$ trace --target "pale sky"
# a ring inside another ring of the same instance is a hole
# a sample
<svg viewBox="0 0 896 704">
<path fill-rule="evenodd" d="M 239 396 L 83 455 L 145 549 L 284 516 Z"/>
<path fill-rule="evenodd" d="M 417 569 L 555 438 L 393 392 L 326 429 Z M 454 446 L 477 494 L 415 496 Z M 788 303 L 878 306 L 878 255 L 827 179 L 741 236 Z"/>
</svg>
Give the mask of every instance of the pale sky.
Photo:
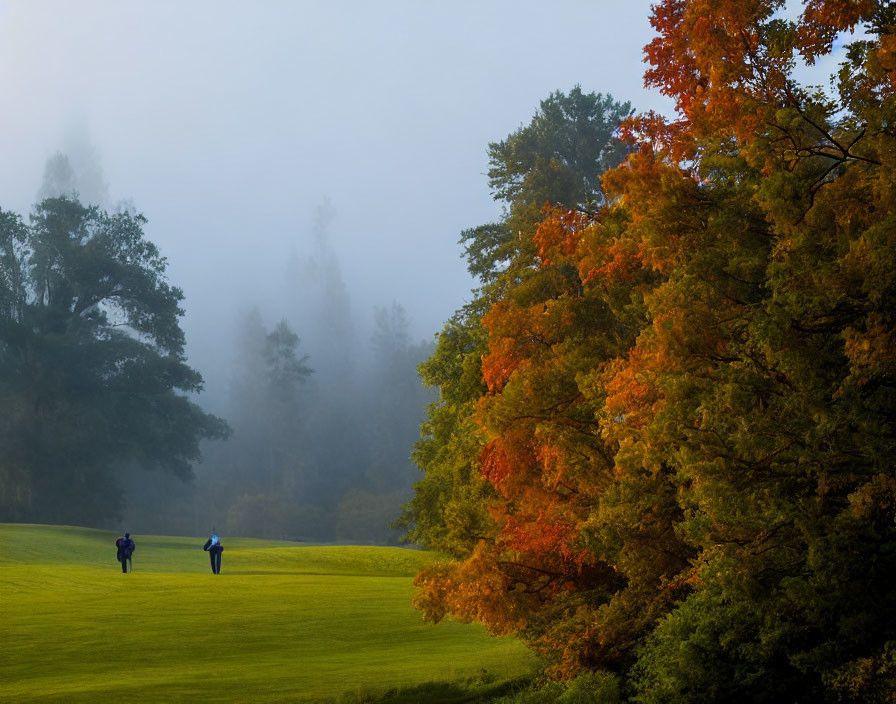
<svg viewBox="0 0 896 704">
<path fill-rule="evenodd" d="M 639 109 L 669 110 L 669 101 L 642 88 L 642 48 L 650 39 L 649 0 L 450 2 L 230 2 L 224 1 L 0 0 L 0 207 L 26 214 L 35 199 L 47 157 L 89 142 L 94 148 L 113 202 L 126 197 L 150 220 L 146 233 L 169 259 L 169 280 L 185 290 L 185 327 L 191 359 L 202 372 L 213 348 L 231 339 L 234 310 L 252 303 L 276 306 L 289 252 L 307 249 L 314 207 L 328 196 L 337 212 L 330 232 L 357 317 L 371 319 L 373 307 L 399 302 L 409 311 L 415 338 L 430 337 L 468 297 L 471 286 L 457 241 L 461 230 L 496 219 L 501 211 L 488 194 L 486 147 L 530 120 L 540 100 L 556 89 L 607 92 Z"/>
</svg>

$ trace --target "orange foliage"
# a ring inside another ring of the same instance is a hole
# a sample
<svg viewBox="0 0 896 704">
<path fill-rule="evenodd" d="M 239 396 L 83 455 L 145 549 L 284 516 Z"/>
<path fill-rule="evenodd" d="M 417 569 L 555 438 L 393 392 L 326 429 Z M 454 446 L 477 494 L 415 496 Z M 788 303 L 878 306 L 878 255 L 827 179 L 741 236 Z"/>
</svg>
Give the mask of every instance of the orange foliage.
<svg viewBox="0 0 896 704">
<path fill-rule="evenodd" d="M 497 438 L 484 446 L 479 458 L 481 475 L 496 487 L 499 487 L 512 471 L 507 455 L 503 450 L 500 438 Z"/>
<path fill-rule="evenodd" d="M 480 542 L 469 559 L 460 563 L 437 563 L 416 576 L 415 585 L 418 590 L 414 598 L 414 606 L 423 611 L 426 620 L 438 622 L 450 613 L 464 622 L 477 621 L 482 623 L 494 634 L 498 635 L 516 632 L 525 627 L 525 619 L 518 603 L 508 596 L 508 590 L 512 583 L 511 579 L 499 569 L 486 543 Z"/>
<path fill-rule="evenodd" d="M 625 421 L 626 426 L 635 428 L 642 427 L 649 421 L 655 404 L 659 401 L 659 392 L 652 382 L 654 375 L 651 355 L 642 347 L 637 346 L 629 352 L 627 357 L 614 360 L 607 368 L 606 377 L 606 388 L 607 392 L 606 407 L 610 416 Z"/>
<path fill-rule="evenodd" d="M 632 221 L 626 232 L 627 241 L 624 245 L 616 244 L 607 249 L 607 254 L 612 253 L 614 264 L 606 271 L 624 271 L 635 266 L 647 267 L 664 275 L 679 265 L 683 251 L 690 245 L 681 235 L 693 227 L 694 220 L 699 217 L 703 200 L 697 180 L 691 175 L 651 153 L 642 152 L 631 155 L 624 165 L 604 175 L 604 183 L 609 194 L 616 197 L 616 206 L 625 208 Z"/>
<path fill-rule="evenodd" d="M 580 211 L 557 207 L 546 206 L 542 211 L 543 219 L 539 225 L 533 239 L 538 248 L 540 258 L 543 266 L 548 266 L 555 262 L 568 260 L 576 251 L 581 241 L 582 230 L 596 222 L 594 216 Z"/>
<path fill-rule="evenodd" d="M 504 385 L 519 365 L 520 361 L 515 355 L 517 344 L 513 338 L 507 337 L 491 341 L 489 354 L 482 359 L 482 374 L 489 391 L 499 391 Z"/>
<path fill-rule="evenodd" d="M 628 117 L 620 127 L 620 139 L 632 149 L 636 149 L 646 156 L 661 154 L 667 154 L 673 163 L 692 160 L 696 154 L 696 143 L 693 136 L 688 130 L 688 125 L 686 120 L 669 121 L 663 116 L 653 111 Z"/>
<path fill-rule="evenodd" d="M 882 74 L 888 83 L 888 87 L 890 91 L 896 90 L 896 33 L 882 35 L 880 39 L 880 46 L 873 58 L 875 66 L 873 67 L 876 72 Z"/>
<path fill-rule="evenodd" d="M 798 32 L 801 55 L 812 62 L 816 57 L 830 52 L 835 38 L 839 32 L 850 31 L 861 22 L 867 20 L 873 8 L 873 3 L 869 0 L 807 0 Z"/>
<path fill-rule="evenodd" d="M 733 137 L 747 145 L 776 120 L 776 112 L 782 105 L 796 105 L 796 97 L 792 94 L 791 61 L 795 52 L 811 63 L 819 56 L 830 52 L 836 35 L 870 19 L 875 4 L 869 0 L 810 0 L 792 32 L 779 25 L 773 29 L 770 20 L 783 3 L 778 0 L 664 0 L 653 7 L 651 23 L 659 34 L 645 48 L 646 61 L 652 66 L 645 72 L 645 84 L 675 99 L 681 119 L 669 125 L 651 114 L 630 120 L 626 133 L 640 136 L 637 142 L 642 147 L 655 142 L 675 163 L 689 158 L 688 145 L 701 136 Z"/>
<path fill-rule="evenodd" d="M 500 544 L 504 549 L 533 556 L 550 558 L 554 563 L 558 560 L 567 565 L 579 566 L 590 559 L 589 552 L 576 547 L 579 531 L 578 527 L 561 519 L 552 518 L 548 516 L 549 511 L 541 511 L 534 521 L 523 522 L 513 517 L 509 518 L 502 532 Z"/>
<path fill-rule="evenodd" d="M 814 315 L 795 281 L 782 283 L 768 302 L 772 268 L 786 264 L 801 276 L 796 242 L 781 236 L 783 219 L 790 232 L 817 217 L 813 255 L 834 241 L 869 223 L 846 205 L 864 185 L 864 172 L 805 177 L 804 193 L 762 194 L 772 175 L 788 186 L 795 169 L 770 147 L 758 160 L 747 154 L 786 112 L 798 127 L 793 145 L 804 135 L 821 160 L 838 158 L 835 139 L 801 115 L 788 72 L 795 51 L 810 59 L 830 50 L 834 35 L 868 19 L 868 0 L 811 0 L 794 28 L 770 22 L 782 3 L 777 0 L 663 0 L 654 6 L 652 24 L 660 35 L 648 45 L 646 83 L 675 98 L 680 118 L 672 123 L 653 113 L 630 118 L 621 132 L 633 150 L 626 163 L 602 177 L 608 205 L 598 214 L 547 206 L 533 239 L 539 255 L 483 317 L 489 352 L 482 357 L 482 376 L 489 392 L 479 399 L 475 419 L 488 441 L 478 458 L 481 474 L 498 492 L 489 510 L 501 530 L 489 544 L 482 543 L 468 561 L 433 567 L 418 578 L 418 604 L 433 619 L 450 612 L 503 633 L 532 627 L 532 620 L 570 593 L 580 591 L 594 600 L 565 617 L 568 623 L 535 639 L 536 646 L 560 655 L 556 671 L 571 675 L 586 661 L 612 657 L 613 638 L 625 640 L 630 617 L 649 629 L 680 590 L 697 583 L 690 548 L 702 539 L 698 521 L 691 537 L 681 538 L 674 527 L 698 500 L 684 508 L 668 497 L 691 492 L 696 497 L 724 459 L 710 440 L 694 454 L 691 477 L 667 477 L 688 439 L 705 407 L 716 404 L 716 424 L 724 430 L 728 404 L 742 411 L 746 428 L 774 393 L 792 394 L 791 382 L 779 368 L 791 358 L 775 326 L 797 329 L 805 321 L 785 318 L 786 306 Z M 836 333 L 857 386 L 894 375 L 896 342 L 891 318 L 868 307 Z M 892 244 L 885 232 L 872 242 L 856 240 L 834 270 L 848 301 L 868 299 L 862 286 L 884 291 L 890 279 L 868 283 L 876 270 L 890 276 Z M 896 88 L 896 36 L 884 34 L 868 59 L 867 96 L 886 83 Z M 788 448 L 763 437 L 746 441 L 736 462 L 758 475 Z M 882 479 L 853 500 L 857 515 L 894 499 L 894 482 Z M 805 195 L 814 212 L 793 223 L 765 206 L 774 198 L 789 206 Z M 727 372 L 731 398 L 699 395 Z M 746 345 L 749 316 L 766 316 Z M 729 544 L 748 543 L 737 524 Z M 717 159 L 701 172 L 702 149 Z M 873 187 L 885 192 L 893 182 L 884 175 Z M 806 266 L 807 278 L 830 273 Z M 600 620 L 615 608 L 616 623 Z M 831 289 L 813 281 L 802 288 Z M 875 160 L 862 155 L 863 169 Z M 830 302 L 819 294 L 819 310 Z"/>
<path fill-rule="evenodd" d="M 483 378 L 490 392 L 499 392 L 518 369 L 529 367 L 532 359 L 548 350 L 558 336 L 558 330 L 569 324 L 569 316 L 563 309 L 552 305 L 550 301 L 537 303 L 523 308 L 511 301 L 502 301 L 495 304 L 483 318 L 483 324 L 489 332 L 489 353 L 482 358 Z"/>
<path fill-rule="evenodd" d="M 603 230 L 601 218 L 605 210 L 596 215 L 555 207 L 544 209 L 545 219 L 539 224 L 534 240 L 538 247 L 543 266 L 570 264 L 577 268 L 582 283 L 603 286 L 616 282 L 630 281 L 638 271 L 648 264 L 645 249 L 630 238 L 609 237 Z"/>
<path fill-rule="evenodd" d="M 660 35 L 644 48 L 651 67 L 645 73 L 645 83 L 674 98 L 678 111 L 689 121 L 691 130 L 695 127 L 703 133 L 715 132 L 733 134 L 740 138 L 750 138 L 762 121 L 760 106 L 770 104 L 772 95 L 786 88 L 787 57 L 761 52 L 759 25 L 771 15 L 777 3 L 772 0 L 667 0 L 655 6 L 651 23 Z"/>
<path fill-rule="evenodd" d="M 845 351 L 850 360 L 853 371 L 857 376 L 860 384 L 865 382 L 870 374 L 887 377 L 896 372 L 896 333 L 892 325 L 887 324 L 879 313 L 871 313 L 868 317 L 866 330 L 862 332 L 852 328 L 845 330 Z"/>
</svg>

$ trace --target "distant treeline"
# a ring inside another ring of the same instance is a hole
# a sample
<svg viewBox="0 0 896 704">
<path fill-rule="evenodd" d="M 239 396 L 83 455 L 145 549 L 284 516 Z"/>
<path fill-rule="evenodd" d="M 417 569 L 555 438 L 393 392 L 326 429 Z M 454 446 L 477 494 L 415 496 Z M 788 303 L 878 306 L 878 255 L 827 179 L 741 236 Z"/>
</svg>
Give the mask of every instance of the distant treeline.
<svg viewBox="0 0 896 704">
<path fill-rule="evenodd" d="M 145 219 L 126 204 L 110 212 L 77 201 L 78 178 L 65 157 L 56 154 L 48 163 L 40 201 L 27 224 L 17 213 L 0 213 L 0 520 L 127 528 L 142 532 L 203 534 L 213 526 L 226 535 L 370 543 L 398 543 L 401 532 L 392 526 L 419 475 L 409 457 L 431 394 L 422 385 L 415 366 L 429 355 L 432 344 L 411 342 L 407 314 L 399 304 L 376 309 L 372 339 L 359 341 L 336 257 L 327 241 L 328 206 L 319 208 L 311 250 L 280 273 L 288 282 L 280 307 L 308 334 L 303 342 L 285 318 L 268 328 L 260 312 L 248 303 L 231 348 L 220 354 L 233 360 L 227 399 L 214 415 L 197 406 L 204 380 L 187 362 L 180 320 L 184 294 L 166 280 L 166 260 L 143 234 Z"/>
<path fill-rule="evenodd" d="M 392 526 L 420 474 L 409 458 L 428 404 L 435 395 L 424 387 L 415 367 L 430 354 L 434 343 L 411 341 L 409 317 L 399 303 L 373 308 L 372 335 L 363 339 L 328 231 L 336 212 L 326 200 L 316 210 L 307 247 L 288 260 L 282 271 L 271 272 L 283 279 L 282 294 L 273 314 L 250 305 L 238 318 L 232 346 L 218 355 L 230 360 L 229 389 L 217 408 L 234 431 L 227 440 L 203 445 L 204 463 L 195 466 L 196 481 L 188 485 L 137 471 L 128 473 L 125 521 L 143 531 L 203 533 L 214 527 L 226 534 L 253 537 L 372 544 L 398 543 L 403 533 Z"/>
<path fill-rule="evenodd" d="M 348 355 L 329 359 L 320 372 L 313 366 L 313 358 L 302 352 L 302 343 L 284 320 L 267 329 L 257 308 L 245 314 L 235 347 L 237 351 L 226 416 L 234 432 L 228 440 L 204 445 L 204 462 L 196 467 L 196 481 L 187 486 L 173 479 L 163 480 L 141 471 L 129 474 L 126 521 L 140 529 L 168 533 L 197 533 L 215 526 L 224 534 L 267 538 L 372 544 L 399 543 L 402 533 L 391 526 L 412 494 L 411 488 L 420 475 L 409 458 L 431 393 L 423 387 L 415 367 L 431 352 L 432 344 L 411 343 L 404 309 L 397 304 L 376 310 L 375 332 L 369 346 L 347 349 Z"/>
</svg>

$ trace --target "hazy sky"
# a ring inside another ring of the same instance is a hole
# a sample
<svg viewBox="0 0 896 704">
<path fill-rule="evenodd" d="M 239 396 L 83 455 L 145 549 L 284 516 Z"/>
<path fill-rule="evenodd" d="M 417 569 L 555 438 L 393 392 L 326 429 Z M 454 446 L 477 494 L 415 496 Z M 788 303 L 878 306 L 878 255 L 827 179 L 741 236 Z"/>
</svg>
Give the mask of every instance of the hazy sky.
<svg viewBox="0 0 896 704">
<path fill-rule="evenodd" d="M 337 214 L 330 231 L 357 316 L 371 319 L 373 307 L 397 301 L 409 311 L 415 337 L 429 337 L 468 298 L 471 285 L 457 242 L 460 230 L 496 219 L 500 209 L 488 194 L 486 147 L 530 120 L 540 101 L 555 89 L 606 92 L 639 108 L 668 111 L 668 101 L 642 88 L 642 46 L 650 39 L 649 0 L 453 2 L 253 2 L 0 0 L 0 207 L 27 213 L 39 187 L 46 158 L 84 141 L 94 145 L 113 202 L 128 197 L 149 219 L 147 234 L 169 259 L 169 279 L 186 291 L 186 327 L 191 357 L 203 372 L 204 346 L 229 342 L 235 310 L 255 301 L 264 305 L 281 291 L 288 255 L 307 249 L 314 207 L 328 196 Z"/>
</svg>

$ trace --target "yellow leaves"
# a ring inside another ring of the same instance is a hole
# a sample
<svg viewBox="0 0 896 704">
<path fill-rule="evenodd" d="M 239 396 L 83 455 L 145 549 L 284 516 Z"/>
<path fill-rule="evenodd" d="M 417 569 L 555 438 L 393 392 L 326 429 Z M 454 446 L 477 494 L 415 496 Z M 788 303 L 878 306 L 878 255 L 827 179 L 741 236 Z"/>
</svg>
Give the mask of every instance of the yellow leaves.
<svg viewBox="0 0 896 704">
<path fill-rule="evenodd" d="M 873 520 L 874 516 L 880 514 L 892 516 L 896 515 L 896 478 L 886 474 L 876 474 L 866 483 L 860 487 L 849 496 L 850 510 L 854 517 L 861 520 Z"/>
<path fill-rule="evenodd" d="M 850 327 L 844 332 L 845 350 L 855 375 L 861 380 L 866 380 L 869 374 L 890 376 L 896 371 L 896 332 L 891 325 L 886 324 L 881 313 L 870 313 L 866 322 L 866 330 L 862 331 Z"/>
<path fill-rule="evenodd" d="M 882 34 L 880 37 L 879 46 L 870 59 L 871 66 L 869 66 L 872 72 L 883 76 L 887 82 L 890 91 L 896 90 L 896 32 Z"/>
</svg>

